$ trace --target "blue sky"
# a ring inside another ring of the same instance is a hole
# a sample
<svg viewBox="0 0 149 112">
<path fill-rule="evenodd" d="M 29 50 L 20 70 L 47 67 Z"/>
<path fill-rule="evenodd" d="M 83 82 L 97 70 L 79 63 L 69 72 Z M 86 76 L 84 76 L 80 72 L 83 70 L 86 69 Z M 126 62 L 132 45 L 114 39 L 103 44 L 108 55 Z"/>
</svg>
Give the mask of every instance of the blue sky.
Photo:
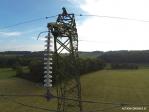
<svg viewBox="0 0 149 112">
<path fill-rule="evenodd" d="M 45 20 L 44 19 L 40 21 L 25 24 L 14 27 L 12 27 L 4 29 L 6 27 L 10 25 L 13 25 L 17 23 L 42 17 L 56 15 L 62 12 L 61 8 L 64 6 L 65 7 L 69 10 L 73 12 L 81 12 L 81 8 L 80 10 L 77 6 L 75 6 L 70 2 L 66 0 L 0 0 L 0 12 L 1 16 L 0 23 L 0 42 L 1 48 L 0 46 L 0 51 L 11 50 L 29 50 L 34 51 L 43 50 L 44 43 L 43 43 L 42 39 L 40 40 L 36 40 L 36 38 L 41 31 L 45 31 L 47 30 L 46 26 L 48 22 L 53 22 L 57 19 L 56 18 Z"/>
<path fill-rule="evenodd" d="M 6 29 L 2 29 L 5 27 L 11 25 L 28 20 L 30 20 L 42 17 L 56 15 L 61 12 L 61 8 L 64 6 L 67 8 L 68 12 L 72 12 L 76 14 L 80 14 L 80 13 L 92 15 L 107 16 L 127 18 L 130 18 L 130 20 L 118 19 L 114 18 L 98 17 L 76 17 L 79 39 L 79 51 L 93 51 L 98 50 L 102 51 L 119 50 L 149 50 L 149 22 L 145 22 L 137 21 L 135 20 L 144 20 L 149 21 L 149 0 L 0 0 L 0 51 L 17 50 L 28 50 L 35 51 L 44 50 L 44 41 L 41 39 L 36 41 L 36 38 L 41 31 L 45 31 L 47 30 L 46 26 L 48 22 L 55 22 L 56 18 L 30 23 Z"/>
</svg>

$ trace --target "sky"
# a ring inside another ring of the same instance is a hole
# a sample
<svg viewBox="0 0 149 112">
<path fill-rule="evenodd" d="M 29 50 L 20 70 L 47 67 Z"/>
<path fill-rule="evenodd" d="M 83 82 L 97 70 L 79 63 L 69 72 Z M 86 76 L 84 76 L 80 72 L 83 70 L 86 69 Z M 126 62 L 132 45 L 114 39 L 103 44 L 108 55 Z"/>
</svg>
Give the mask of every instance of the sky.
<svg viewBox="0 0 149 112">
<path fill-rule="evenodd" d="M 48 22 L 55 22 L 56 18 L 47 19 L 43 19 L 39 21 L 24 24 L 13 27 L 6 28 L 6 27 L 22 22 L 38 18 L 43 18 L 47 16 L 51 16 L 56 15 L 62 12 L 61 9 L 63 6 L 66 7 L 67 11 L 71 13 L 89 15 L 97 15 L 102 17 L 92 16 L 76 17 L 77 26 L 79 38 L 79 51 L 96 51 L 131 50 L 149 50 L 149 12 L 148 14 L 149 8 L 149 0 L 37 0 L 0 0 L 0 51 L 39 51 L 44 50 L 44 42 L 41 37 L 38 41 L 37 38 L 38 34 L 43 31 L 48 31 L 46 26 Z M 130 18 L 128 19 L 108 18 L 105 16 L 125 18 Z M 48 34 L 44 33 L 42 37 Z M 139 21 L 143 19 L 145 21 Z"/>
</svg>

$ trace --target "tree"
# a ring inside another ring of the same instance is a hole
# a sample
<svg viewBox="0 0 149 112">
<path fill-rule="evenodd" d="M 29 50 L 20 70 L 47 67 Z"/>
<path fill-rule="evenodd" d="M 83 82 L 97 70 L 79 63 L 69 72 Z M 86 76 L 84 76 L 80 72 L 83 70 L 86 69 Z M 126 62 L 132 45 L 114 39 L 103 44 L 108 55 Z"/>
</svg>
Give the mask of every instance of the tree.
<svg viewBox="0 0 149 112">
<path fill-rule="evenodd" d="M 44 72 L 43 63 L 41 60 L 35 60 L 31 61 L 31 62 L 29 66 L 30 72 L 29 78 L 34 81 L 39 82 L 43 81 L 43 70 Z"/>
</svg>

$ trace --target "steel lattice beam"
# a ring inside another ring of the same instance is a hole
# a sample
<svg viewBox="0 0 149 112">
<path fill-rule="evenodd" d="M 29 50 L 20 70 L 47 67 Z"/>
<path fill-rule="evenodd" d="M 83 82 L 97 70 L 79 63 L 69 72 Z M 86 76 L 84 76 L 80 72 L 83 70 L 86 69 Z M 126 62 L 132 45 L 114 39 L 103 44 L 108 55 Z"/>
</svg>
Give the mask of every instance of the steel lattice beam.
<svg viewBox="0 0 149 112">
<path fill-rule="evenodd" d="M 47 28 L 48 26 L 49 32 L 49 34 L 52 34 L 54 39 L 54 47 L 55 65 L 55 75 L 59 74 L 60 75 L 56 76 L 56 81 L 60 83 L 59 84 L 57 87 L 57 96 L 62 97 L 66 97 L 78 99 L 78 101 L 72 101 L 64 99 L 58 99 L 58 101 L 57 110 L 63 112 L 78 112 L 82 111 L 81 96 L 81 91 L 80 76 L 77 63 L 78 55 L 78 36 L 77 31 L 74 14 L 68 14 L 65 8 L 63 8 L 63 13 L 58 15 L 57 21 L 54 23 L 48 23 Z M 63 59 L 62 55 L 63 53 L 67 54 L 68 58 L 69 58 L 69 62 L 75 70 L 76 71 L 71 74 L 67 75 L 60 71 L 62 65 L 60 65 L 60 61 L 64 60 Z M 65 82 L 64 80 L 65 78 Z"/>
</svg>

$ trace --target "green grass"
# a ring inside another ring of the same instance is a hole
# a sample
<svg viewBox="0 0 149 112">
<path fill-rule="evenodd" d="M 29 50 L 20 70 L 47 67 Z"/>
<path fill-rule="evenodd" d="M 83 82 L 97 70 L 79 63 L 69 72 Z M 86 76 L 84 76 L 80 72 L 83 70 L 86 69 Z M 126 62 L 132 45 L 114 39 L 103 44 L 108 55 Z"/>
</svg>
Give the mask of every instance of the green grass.
<svg viewBox="0 0 149 112">
<path fill-rule="evenodd" d="M 81 77 L 82 87 L 82 96 L 84 100 L 94 100 L 104 102 L 118 102 L 137 103 L 141 104 L 144 103 L 148 103 L 149 105 L 149 69 L 140 69 L 138 70 L 105 70 L 92 73 L 85 75 Z M 9 77 L 14 75 L 6 75 L 5 77 L 5 74 L 12 74 L 15 72 L 13 71 L 9 71 L 9 69 L 1 69 L 0 76 L 0 93 L 5 93 L 12 94 L 16 93 L 19 94 L 23 93 L 30 94 L 44 94 L 45 92 L 44 88 L 36 84 L 26 80 L 17 78 L 11 78 Z M 47 102 L 45 99 L 37 97 L 31 97 L 17 98 L 5 97 L 7 98 L 0 97 L 0 110 L 2 110 L 2 112 L 28 112 L 26 111 L 33 112 L 45 112 L 41 110 L 37 110 L 21 106 L 18 104 L 13 103 L 10 99 L 21 102 L 31 105 L 34 105 L 43 107 L 51 109 L 55 109 L 56 107 L 56 101 L 54 100 Z M 84 103 L 83 106 L 84 106 L 84 110 L 95 110 L 112 107 L 112 105 L 94 104 L 90 104 Z M 120 107 L 112 109 L 105 111 L 108 112 L 123 112 Z M 145 112 L 149 112 L 149 109 L 145 111 Z M 142 111 L 136 111 L 139 112 L 144 112 Z M 126 111 L 129 112 L 133 112 L 131 111 Z"/>
<path fill-rule="evenodd" d="M 0 80 L 3 79 L 7 79 L 12 77 L 16 75 L 16 72 L 10 68 L 3 68 L 5 69 L 0 69 Z"/>
<path fill-rule="evenodd" d="M 149 69 L 149 64 L 139 64 L 139 68 L 144 69 Z"/>
<path fill-rule="evenodd" d="M 95 72 L 82 77 L 82 81 L 83 97 L 85 99 L 89 99 L 101 101 L 106 102 L 117 102 L 136 103 L 134 104 L 139 103 L 139 104 L 148 103 L 149 105 L 149 69 L 140 69 L 138 70 L 104 70 L 99 72 Z M 97 109 L 101 109 L 110 107 L 112 105 L 101 105 L 93 104 L 91 105 L 85 105 L 86 109 L 88 110 Z M 107 112 L 120 112 L 122 111 L 121 108 L 117 108 L 117 109 L 109 111 Z"/>
<path fill-rule="evenodd" d="M 22 79 L 14 77 L 12 76 L 15 76 L 15 71 L 14 71 L 10 69 L 0 69 L 0 94 L 45 94 L 45 91 L 43 87 L 42 87 L 38 84 Z M 56 101 L 54 100 L 50 101 L 52 102 L 47 102 L 46 99 L 38 97 L 0 97 L 0 112 L 28 112 L 26 111 L 33 112 L 44 112 L 46 111 L 38 110 L 34 109 L 25 107 L 18 104 L 13 103 L 13 99 L 14 101 L 18 101 L 29 105 L 35 105 L 35 106 L 47 108 L 52 109 L 57 108 L 55 106 Z"/>
</svg>

